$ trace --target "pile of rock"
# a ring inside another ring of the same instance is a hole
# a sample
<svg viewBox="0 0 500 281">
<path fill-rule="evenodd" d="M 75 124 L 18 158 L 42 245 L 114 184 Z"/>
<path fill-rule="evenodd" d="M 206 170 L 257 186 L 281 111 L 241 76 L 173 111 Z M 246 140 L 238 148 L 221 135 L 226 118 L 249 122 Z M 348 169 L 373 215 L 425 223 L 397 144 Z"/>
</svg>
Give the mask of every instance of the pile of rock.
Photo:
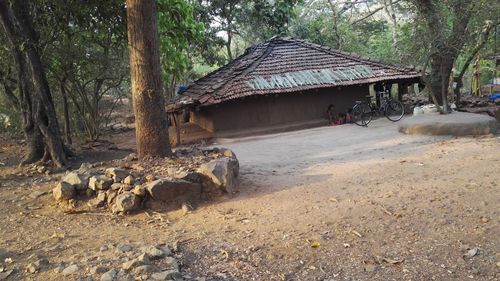
<svg viewBox="0 0 500 281">
<path fill-rule="evenodd" d="M 462 96 L 459 106 L 459 110 L 472 113 L 480 113 L 487 114 L 490 116 L 495 117 L 500 122 L 500 99 L 496 99 L 496 101 L 489 100 L 487 97 L 479 97 L 470 95 Z"/>
<path fill-rule="evenodd" d="M 139 162 L 133 153 L 121 160 L 95 165 L 85 163 L 77 170 L 72 171 L 63 176 L 61 180 L 53 190 L 53 196 L 58 201 L 68 201 L 74 205 L 79 201 L 87 201 L 89 206 L 96 207 L 108 207 L 113 213 L 126 213 L 135 211 L 145 206 L 151 208 L 153 202 L 197 202 L 211 194 L 231 193 L 236 185 L 239 172 L 239 163 L 234 153 L 230 150 L 221 148 L 205 149 L 192 148 L 183 150 L 177 150 L 171 157 L 150 159 Z"/>
<path fill-rule="evenodd" d="M 411 114 L 416 106 L 420 106 L 425 105 L 431 103 L 428 98 L 424 95 L 406 94 L 402 96 L 402 102 L 404 106 L 405 111 L 407 114 Z"/>
</svg>

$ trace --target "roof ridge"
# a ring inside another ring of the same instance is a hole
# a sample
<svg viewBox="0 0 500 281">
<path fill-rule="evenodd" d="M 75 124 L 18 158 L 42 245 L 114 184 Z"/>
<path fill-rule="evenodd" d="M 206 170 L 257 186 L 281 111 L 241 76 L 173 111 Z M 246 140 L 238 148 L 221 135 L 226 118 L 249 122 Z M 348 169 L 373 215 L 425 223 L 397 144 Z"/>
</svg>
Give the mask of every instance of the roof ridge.
<svg viewBox="0 0 500 281">
<path fill-rule="evenodd" d="M 224 65 L 210 72 L 204 76 L 200 78 L 195 80 L 189 85 L 188 86 L 186 92 L 192 86 L 199 82 L 202 82 L 211 78 L 215 75 L 225 70 L 230 68 L 244 57 L 251 54 L 251 50 L 254 49 L 254 50 L 261 46 L 265 45 L 268 42 L 264 42 L 256 44 L 255 44 L 247 48 L 244 53 L 238 56 Z M 227 76 L 223 84 L 219 87 L 216 88 L 218 89 L 220 88 L 233 78 Z M 214 91 L 216 90 L 215 88 Z"/>
<path fill-rule="evenodd" d="M 274 44 L 270 44 L 272 43 L 268 41 L 265 42 L 257 45 L 259 45 L 263 46 L 267 45 L 265 49 L 262 53 L 262 54 L 255 58 L 253 62 L 249 64 L 246 68 L 234 76 L 233 76 L 231 80 L 238 81 L 242 75 L 245 75 L 252 71 L 256 69 L 265 58 L 272 52 L 274 48 Z M 224 85 L 218 88 L 219 89 L 223 89 L 227 87 L 227 83 L 224 84 Z"/>
</svg>

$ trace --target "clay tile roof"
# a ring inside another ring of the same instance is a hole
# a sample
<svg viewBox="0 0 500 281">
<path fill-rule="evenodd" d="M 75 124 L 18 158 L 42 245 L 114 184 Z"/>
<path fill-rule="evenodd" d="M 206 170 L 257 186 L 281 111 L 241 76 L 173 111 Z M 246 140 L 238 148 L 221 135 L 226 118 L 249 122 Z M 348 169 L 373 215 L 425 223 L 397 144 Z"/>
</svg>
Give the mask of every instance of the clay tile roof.
<svg viewBox="0 0 500 281">
<path fill-rule="evenodd" d="M 401 79 L 413 79 L 421 76 L 419 72 L 413 68 L 391 65 L 363 58 L 355 55 L 297 39 L 274 37 L 267 41 L 250 47 L 240 56 L 229 63 L 191 84 L 183 94 L 179 96 L 169 108 L 177 108 L 186 104 L 196 104 L 202 106 L 206 106 L 248 96 L 297 92 L 317 88 L 372 83 L 382 81 Z"/>
</svg>

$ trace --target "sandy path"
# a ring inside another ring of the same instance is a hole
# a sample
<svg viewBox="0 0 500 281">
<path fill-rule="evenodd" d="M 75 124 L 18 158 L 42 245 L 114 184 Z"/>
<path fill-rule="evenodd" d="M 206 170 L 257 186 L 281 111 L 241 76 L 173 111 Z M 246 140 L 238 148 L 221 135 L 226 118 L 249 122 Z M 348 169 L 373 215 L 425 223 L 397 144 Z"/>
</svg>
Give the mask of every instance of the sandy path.
<svg viewBox="0 0 500 281">
<path fill-rule="evenodd" d="M 353 126 L 326 127 L 228 142 L 221 144 L 234 150 L 241 162 L 241 183 L 236 196 L 201 205 L 191 214 L 181 217 L 179 212 L 165 213 L 163 221 L 142 213 L 128 218 L 108 215 L 61 215 L 48 196 L 34 200 L 25 197 L 30 191 L 29 186 L 0 188 L 3 203 L 0 207 L 0 247 L 19 253 L 20 265 L 33 251 L 49 256 L 51 263 L 72 260 L 84 265 L 98 255 L 100 246 L 118 242 L 142 245 L 179 241 L 183 252 L 184 272 L 192 277 L 205 276 L 209 280 L 498 280 L 500 255 L 500 172 L 500 141 L 498 137 L 472 138 L 452 138 L 400 135 L 395 124 L 380 119 L 368 128 Z M 61 276 L 48 271 L 37 274 L 36 280 L 60 280 Z M 65 234 L 56 252 L 51 238 L 54 233 Z M 473 246 L 480 249 L 476 256 L 464 259 L 463 255 Z M 320 242 L 320 247 L 312 248 L 311 242 Z M 91 275 L 86 271 L 82 271 L 81 276 Z M 42 185 L 41 189 L 51 189 Z"/>
</svg>

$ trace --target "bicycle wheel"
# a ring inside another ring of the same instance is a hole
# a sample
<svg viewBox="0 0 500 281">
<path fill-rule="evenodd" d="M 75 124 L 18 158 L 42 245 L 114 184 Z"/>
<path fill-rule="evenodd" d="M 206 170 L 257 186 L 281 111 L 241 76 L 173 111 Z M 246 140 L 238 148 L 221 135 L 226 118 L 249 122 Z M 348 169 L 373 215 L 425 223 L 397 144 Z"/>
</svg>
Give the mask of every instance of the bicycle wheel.
<svg viewBox="0 0 500 281">
<path fill-rule="evenodd" d="M 402 103 L 396 100 L 390 100 L 386 105 L 385 107 L 384 114 L 386 118 L 393 122 L 399 121 L 403 116 L 404 114 L 404 107 Z"/>
<path fill-rule="evenodd" d="M 354 123 L 360 126 L 366 126 L 371 122 L 372 118 L 372 112 L 369 106 L 368 106 L 364 103 L 358 103 L 360 104 L 356 104 L 353 108 L 352 117 Z"/>
</svg>

